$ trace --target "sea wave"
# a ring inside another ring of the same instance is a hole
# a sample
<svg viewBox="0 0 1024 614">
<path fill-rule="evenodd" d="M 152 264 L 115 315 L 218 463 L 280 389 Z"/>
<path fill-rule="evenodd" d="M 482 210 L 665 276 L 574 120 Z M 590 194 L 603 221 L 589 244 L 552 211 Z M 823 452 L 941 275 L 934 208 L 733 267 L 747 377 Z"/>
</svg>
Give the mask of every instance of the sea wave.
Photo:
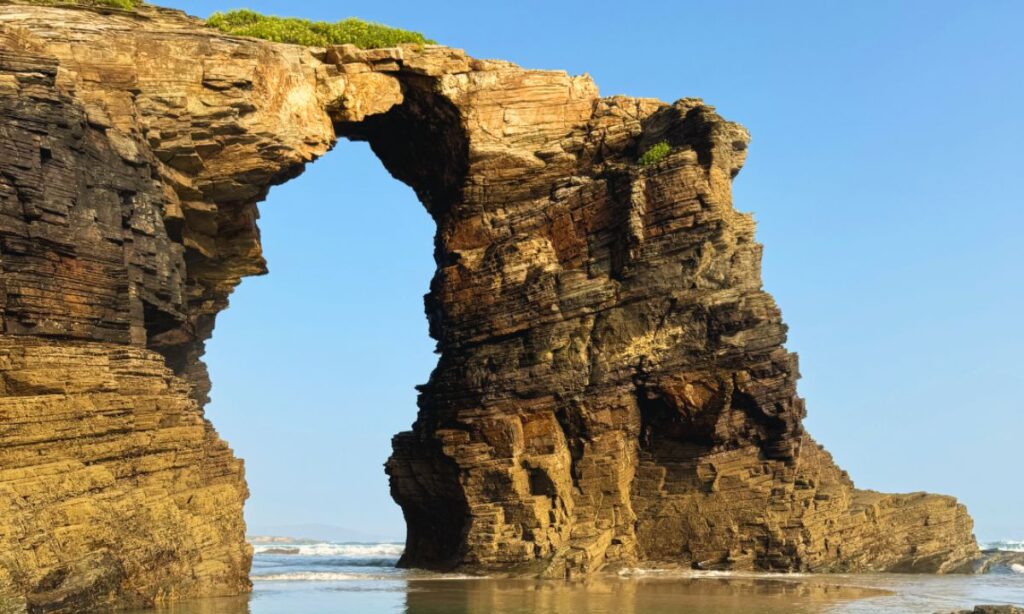
<svg viewBox="0 0 1024 614">
<path fill-rule="evenodd" d="M 623 568 L 618 571 L 619 577 L 635 577 L 658 576 L 686 579 L 727 578 L 739 579 L 752 578 L 768 578 L 773 579 L 802 578 L 809 574 L 796 572 L 781 573 L 777 572 L 763 572 L 739 570 L 699 570 L 676 568 Z"/>
<path fill-rule="evenodd" d="M 253 560 L 253 569 L 277 569 L 281 568 L 294 569 L 325 568 L 375 568 L 392 570 L 396 569 L 397 560 L 393 558 L 373 558 L 367 559 L 344 557 L 317 557 L 256 555 Z"/>
<path fill-rule="evenodd" d="M 405 545 L 393 543 L 378 543 L 374 544 L 356 543 L 331 543 L 325 542 L 312 544 L 290 543 L 258 544 L 253 546 L 255 554 L 266 554 L 365 559 L 391 559 L 396 560 L 402 555 Z"/>
<path fill-rule="evenodd" d="M 993 541 L 980 544 L 981 549 L 986 550 L 994 549 L 1008 551 L 1024 552 L 1024 540 L 1004 540 L 1002 541 Z"/>
<path fill-rule="evenodd" d="M 1016 574 L 1020 574 L 1024 575 L 1024 565 L 1014 563 L 1010 565 L 1011 571 Z"/>
<path fill-rule="evenodd" d="M 304 570 L 302 571 L 266 573 L 261 574 L 257 573 L 250 575 L 252 582 L 327 582 L 360 580 L 364 581 L 371 580 L 408 581 L 429 580 L 433 581 L 444 580 L 477 580 L 488 577 L 463 574 L 453 574 L 422 572 L 404 572 L 398 575 L 391 573 L 375 573 Z"/>
<path fill-rule="evenodd" d="M 265 581 L 341 581 L 375 579 L 370 575 L 339 572 L 307 571 L 301 572 L 293 572 L 257 575 L 252 575 L 251 578 L 254 582 Z"/>
</svg>

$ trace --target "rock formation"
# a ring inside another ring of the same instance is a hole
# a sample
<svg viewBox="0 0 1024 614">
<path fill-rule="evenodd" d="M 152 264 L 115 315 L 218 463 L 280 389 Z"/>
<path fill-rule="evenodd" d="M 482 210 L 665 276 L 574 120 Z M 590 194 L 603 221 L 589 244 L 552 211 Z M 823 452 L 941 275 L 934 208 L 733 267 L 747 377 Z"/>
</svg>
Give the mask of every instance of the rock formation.
<svg viewBox="0 0 1024 614">
<path fill-rule="evenodd" d="M 1024 608 L 1017 607 L 1012 605 L 979 605 L 970 610 L 960 610 L 949 614 L 1024 614 Z"/>
<path fill-rule="evenodd" d="M 1024 551 L 1015 551 L 992 549 L 982 550 L 980 556 L 973 561 L 973 572 L 982 574 L 991 572 L 1002 573 L 1024 573 Z"/>
<path fill-rule="evenodd" d="M 470 58 L 459 51 L 434 45 L 362 51 L 350 46 L 316 49 L 227 36 L 175 11 L 146 7 L 134 12 L 4 4 L 0 6 L 0 591 L 14 609 L 68 611 L 246 591 L 251 551 L 244 541 L 242 465 L 202 415 L 210 384 L 200 356 L 231 291 L 244 276 L 263 273 L 256 205 L 273 185 L 293 177 L 341 137 L 367 141 L 393 176 L 411 185 L 437 224 L 435 276 L 425 303 L 431 334 L 438 342 L 440 362 L 421 394 L 414 428 L 395 437 L 387 471 L 409 527 L 404 565 L 437 569 L 498 570 L 562 577 L 640 563 L 742 569 L 952 571 L 977 555 L 970 517 L 953 498 L 927 494 L 891 495 L 859 490 L 801 427 L 805 406 L 796 394 L 797 358 L 783 348 L 786 330 L 772 297 L 762 291 L 753 219 L 731 207 L 730 183 L 743 164 L 749 135 L 696 98 L 666 104 L 652 99 L 602 98 L 589 78 Z M 672 147 L 667 157 L 644 167 L 636 158 L 662 140 Z M 345 206 L 343 185 L 334 196 L 320 206 Z"/>
</svg>

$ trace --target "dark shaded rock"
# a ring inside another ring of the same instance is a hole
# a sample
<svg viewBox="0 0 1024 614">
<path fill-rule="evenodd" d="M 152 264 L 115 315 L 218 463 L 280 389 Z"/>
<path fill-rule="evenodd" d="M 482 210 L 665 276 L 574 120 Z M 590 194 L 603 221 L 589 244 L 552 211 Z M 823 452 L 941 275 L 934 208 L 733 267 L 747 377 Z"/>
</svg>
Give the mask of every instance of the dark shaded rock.
<svg viewBox="0 0 1024 614">
<path fill-rule="evenodd" d="M 993 549 L 982 550 L 980 557 L 976 560 L 972 562 L 972 572 L 977 573 L 1003 572 L 1020 573 L 1024 573 L 1024 552 Z"/>
<path fill-rule="evenodd" d="M 1022 608 L 1010 605 L 979 605 L 970 610 L 960 610 L 949 614 L 1024 614 L 1024 608 Z"/>
<path fill-rule="evenodd" d="M 296 555 L 300 553 L 300 549 L 295 547 L 275 547 L 273 548 L 268 548 L 262 551 L 264 554 L 277 555 Z"/>
</svg>

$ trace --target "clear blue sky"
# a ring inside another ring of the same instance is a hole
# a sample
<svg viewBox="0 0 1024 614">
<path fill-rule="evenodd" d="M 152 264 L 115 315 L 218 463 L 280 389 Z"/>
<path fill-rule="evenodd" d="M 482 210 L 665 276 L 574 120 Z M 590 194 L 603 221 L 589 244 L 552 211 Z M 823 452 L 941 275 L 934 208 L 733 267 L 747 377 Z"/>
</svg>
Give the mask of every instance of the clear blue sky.
<svg viewBox="0 0 1024 614">
<path fill-rule="evenodd" d="M 461 0 L 352 2 L 253 0 L 246 6 L 267 13 L 334 20 L 352 15 L 415 30 L 472 54 L 591 75 L 604 93 L 675 99 L 698 95 L 753 133 L 750 156 L 735 185 L 736 206 L 755 213 L 765 250 L 764 279 L 791 328 L 789 347 L 801 356 L 809 429 L 862 487 L 893 491 L 926 490 L 954 494 L 970 506 L 979 539 L 1024 538 L 1024 277 L 1022 273 L 1024 206 L 1024 3 L 1014 1 L 802 2 L 485 2 Z M 420 299 L 432 273 L 432 224 L 409 189 L 390 178 L 365 145 L 344 142 L 297 179 L 274 190 L 260 211 L 269 276 L 245 280 L 221 316 L 207 355 L 214 384 L 208 415 L 246 462 L 252 493 L 247 516 L 254 526 L 321 522 L 399 538 L 405 534 L 399 509 L 390 500 L 382 468 L 392 434 L 409 426 L 415 414 L 414 384 L 425 382 L 435 361 Z M 238 6 L 222 0 L 171 0 L 167 3 L 200 16 Z"/>
</svg>

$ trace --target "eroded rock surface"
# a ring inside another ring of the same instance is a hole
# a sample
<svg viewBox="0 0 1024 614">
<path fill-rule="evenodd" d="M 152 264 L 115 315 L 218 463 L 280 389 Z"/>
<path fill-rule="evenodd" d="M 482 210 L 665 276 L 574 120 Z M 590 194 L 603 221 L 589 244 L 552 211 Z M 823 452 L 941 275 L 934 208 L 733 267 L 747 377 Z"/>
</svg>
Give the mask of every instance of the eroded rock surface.
<svg viewBox="0 0 1024 614">
<path fill-rule="evenodd" d="M 410 530 L 403 564 L 439 569 L 502 570 L 561 577 L 645 562 L 711 568 L 835 571 L 950 571 L 964 568 L 977 554 L 970 517 L 953 498 L 928 494 L 890 495 L 859 490 L 800 426 L 806 410 L 796 393 L 797 359 L 783 348 L 786 329 L 771 297 L 762 290 L 753 219 L 731 207 L 730 183 L 743 164 L 749 135 L 699 100 L 601 98 L 589 78 L 474 59 L 445 47 L 311 49 L 225 36 L 180 13 L 151 8 L 132 13 L 4 4 L 0 6 L 0 462 L 0 585 L 15 608 L 60 611 L 246 591 L 250 558 L 241 513 L 246 491 L 241 465 L 201 414 L 210 386 L 201 357 L 217 315 L 242 277 L 263 272 L 255 203 L 342 138 L 367 140 L 393 176 L 411 185 L 437 224 L 435 274 L 425 308 L 441 359 L 422 391 L 413 430 L 396 436 L 387 471 Z M 637 156 L 662 139 L 673 148 L 664 160 L 640 167 Z M 336 194 L 317 206 L 345 206 L 343 185 Z"/>
</svg>

